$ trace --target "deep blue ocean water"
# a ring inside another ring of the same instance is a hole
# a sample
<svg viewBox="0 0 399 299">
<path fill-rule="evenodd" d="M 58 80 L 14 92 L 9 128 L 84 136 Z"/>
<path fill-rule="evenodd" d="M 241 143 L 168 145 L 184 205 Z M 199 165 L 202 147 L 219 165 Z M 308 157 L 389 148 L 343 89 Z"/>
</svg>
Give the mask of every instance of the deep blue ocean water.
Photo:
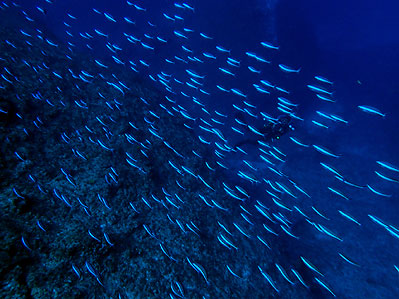
<svg viewBox="0 0 399 299">
<path fill-rule="evenodd" d="M 1 258 L 2 296 L 8 298 L 182 298 L 182 288 L 186 298 L 396 298 L 399 294 L 399 207 L 398 203 L 399 171 L 399 106 L 398 102 L 399 38 L 399 4 L 392 1 L 337 1 L 251 0 L 174 2 L 170 1 L 5 1 L 2 5 L 1 60 L 2 166 L 1 200 L 5 230 L 2 234 L 4 253 Z M 280 115 L 290 115 L 292 130 L 274 139 L 262 131 L 267 121 L 266 113 L 274 124 Z M 260 45 L 266 41 L 280 48 L 273 49 Z M 275 87 L 265 86 L 260 80 L 269 80 Z M 44 279 L 41 272 L 52 273 L 52 278 Z M 228 63 L 229 56 L 240 63 Z M 320 76 L 331 82 L 323 82 L 314 76 Z M 322 89 L 317 93 L 309 85 Z"/>
</svg>

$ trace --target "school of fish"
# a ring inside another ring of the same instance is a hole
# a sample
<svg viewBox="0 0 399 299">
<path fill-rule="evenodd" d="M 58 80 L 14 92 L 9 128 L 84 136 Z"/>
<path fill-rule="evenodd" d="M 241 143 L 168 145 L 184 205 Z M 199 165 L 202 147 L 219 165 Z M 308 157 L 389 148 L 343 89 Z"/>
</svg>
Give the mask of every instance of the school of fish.
<svg viewBox="0 0 399 299">
<path fill-rule="evenodd" d="M 66 286 L 46 286 L 59 291 L 58 296 L 67 297 L 68 288 L 78 288 L 81 296 L 99 298 L 308 298 L 334 297 L 353 298 L 360 289 L 349 277 L 364 279 L 374 266 L 360 254 L 368 245 L 353 237 L 359 235 L 382 239 L 388 245 L 377 252 L 391 252 L 399 240 L 399 224 L 384 219 L 383 212 L 364 211 L 356 208 L 363 200 L 376 201 L 394 200 L 399 182 L 399 161 L 363 157 L 358 163 L 354 154 L 345 155 L 342 143 L 329 138 L 332 130 L 351 126 L 353 114 L 381 123 L 390 114 L 368 105 L 340 109 L 341 114 L 334 108 L 340 100 L 335 93 L 333 80 L 316 73 L 311 79 L 301 76 L 306 66 L 292 65 L 280 59 L 278 43 L 260 39 L 258 49 L 234 49 L 221 44 L 209 33 L 188 25 L 197 13 L 194 2 L 169 2 L 159 11 L 151 11 L 146 0 L 118 2 L 125 12 L 125 16 L 95 7 L 85 13 L 99 22 L 87 24 L 84 19 L 67 10 L 57 22 L 62 31 L 51 35 L 37 19 L 46 18 L 52 9 L 62 9 L 60 1 L 40 0 L 33 11 L 26 8 L 23 1 L 5 1 L 0 4 L 1 15 L 14 15 L 22 20 L 14 25 L 16 35 L 1 36 L 0 70 L 0 97 L 12 99 L 13 104 L 0 106 L 0 116 L 16 123 L 17 136 L 9 135 L 10 142 L 5 151 L 22 174 L 9 185 L 10 197 L 21 202 L 32 202 L 34 229 L 17 234 L 20 250 L 44 263 L 52 251 L 51 240 L 63 238 L 74 250 L 66 250 L 61 263 Z M 266 140 L 260 128 L 266 122 L 277 123 L 279 115 L 289 115 L 292 120 L 292 131 L 278 139 Z M 384 265 L 384 277 L 399 276 L 399 262 Z M 69 230 L 67 223 L 73 223 L 80 241 L 72 241 L 63 233 Z M 312 101 L 313 112 L 302 115 L 300 108 L 304 101 Z M 370 180 L 355 168 L 366 165 L 374 171 Z M 257 140 L 255 146 L 235 146 L 236 142 L 245 139 Z M 297 84 L 308 94 L 308 100 L 298 97 Z M 65 219 L 66 227 L 60 227 L 58 218 Z M 344 287 L 338 286 L 338 279 L 345 281 Z M 221 106 L 217 99 L 228 99 Z"/>
</svg>

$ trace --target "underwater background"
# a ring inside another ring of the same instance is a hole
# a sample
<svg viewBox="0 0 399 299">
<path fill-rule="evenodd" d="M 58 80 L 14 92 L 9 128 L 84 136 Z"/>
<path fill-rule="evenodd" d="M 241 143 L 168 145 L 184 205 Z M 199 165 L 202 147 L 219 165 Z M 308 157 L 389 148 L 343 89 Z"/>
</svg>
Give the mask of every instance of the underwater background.
<svg viewBox="0 0 399 299">
<path fill-rule="evenodd" d="M 0 298 L 399 298 L 399 146 L 399 76 L 399 4 L 394 1 L 297 1 L 291 0 L 169 1 L 20 0 L 1 2 L 0 7 L 0 222 Z"/>
</svg>

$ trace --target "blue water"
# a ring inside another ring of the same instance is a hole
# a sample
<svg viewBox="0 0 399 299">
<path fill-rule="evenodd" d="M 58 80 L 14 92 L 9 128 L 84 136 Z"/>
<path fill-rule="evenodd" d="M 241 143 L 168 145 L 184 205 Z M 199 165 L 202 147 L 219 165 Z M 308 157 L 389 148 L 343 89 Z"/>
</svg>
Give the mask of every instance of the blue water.
<svg viewBox="0 0 399 299">
<path fill-rule="evenodd" d="M 1 207 L 3 215 L 1 274 L 3 298 L 327 298 L 398 298 L 399 207 L 397 203 L 399 180 L 399 113 L 397 77 L 399 66 L 398 3 L 391 1 L 336 1 L 252 0 L 171 2 L 167 1 L 6 1 L 1 4 L 0 100 L 1 142 Z M 260 137 L 267 122 L 266 115 L 275 123 L 280 115 L 290 115 L 292 129 L 278 138 Z M 260 44 L 266 41 L 279 47 L 273 50 Z M 315 76 L 322 76 L 332 82 L 321 82 Z M 268 79 L 274 87 L 267 86 L 260 81 Z M 323 89 L 316 93 L 308 84 Z M 228 64 L 228 57 L 240 62 Z"/>
</svg>

